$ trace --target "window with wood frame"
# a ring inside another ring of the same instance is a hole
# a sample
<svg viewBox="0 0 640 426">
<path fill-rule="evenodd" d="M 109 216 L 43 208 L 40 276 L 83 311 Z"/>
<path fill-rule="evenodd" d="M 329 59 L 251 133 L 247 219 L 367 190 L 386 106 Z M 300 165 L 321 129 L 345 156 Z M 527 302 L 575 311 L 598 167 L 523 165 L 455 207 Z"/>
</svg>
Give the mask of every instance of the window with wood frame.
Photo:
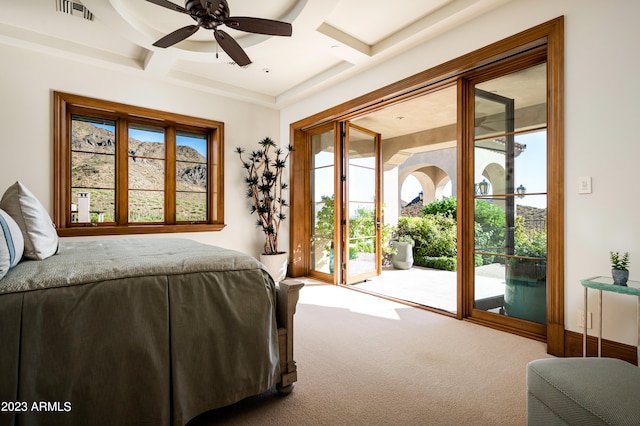
<svg viewBox="0 0 640 426">
<path fill-rule="evenodd" d="M 216 231 L 224 228 L 223 207 L 223 123 L 219 122 L 62 93 L 54 92 L 54 221 L 61 236 L 105 235 L 182 232 Z"/>
</svg>

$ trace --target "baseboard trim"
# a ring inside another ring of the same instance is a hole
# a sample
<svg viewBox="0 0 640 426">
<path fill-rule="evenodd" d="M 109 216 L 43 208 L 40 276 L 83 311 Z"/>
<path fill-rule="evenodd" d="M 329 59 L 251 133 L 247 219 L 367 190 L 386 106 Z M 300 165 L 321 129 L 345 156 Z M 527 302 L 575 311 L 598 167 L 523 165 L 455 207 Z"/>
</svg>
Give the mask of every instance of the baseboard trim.
<svg viewBox="0 0 640 426">
<path fill-rule="evenodd" d="M 602 356 L 607 357 L 620 359 L 638 366 L 638 349 L 634 346 L 624 344 L 603 339 L 602 342 Z M 579 357 L 583 356 L 583 334 L 565 330 L 565 357 Z M 598 338 L 595 336 L 588 336 L 587 341 L 587 357 L 597 357 L 598 347 Z"/>
</svg>

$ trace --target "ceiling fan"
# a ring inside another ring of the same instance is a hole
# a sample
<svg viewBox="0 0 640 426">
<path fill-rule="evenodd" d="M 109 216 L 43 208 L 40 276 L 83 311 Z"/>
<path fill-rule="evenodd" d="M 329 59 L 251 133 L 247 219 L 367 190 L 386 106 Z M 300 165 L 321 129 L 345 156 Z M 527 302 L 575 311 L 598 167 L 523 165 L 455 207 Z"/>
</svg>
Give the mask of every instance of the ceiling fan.
<svg viewBox="0 0 640 426">
<path fill-rule="evenodd" d="M 213 30 L 215 39 L 219 45 L 231 58 L 238 66 L 245 66 L 251 63 L 250 59 L 242 48 L 229 34 L 218 28 L 222 24 L 230 28 L 241 31 L 260 34 L 279 36 L 292 36 L 292 27 L 290 23 L 266 19 L 250 17 L 231 17 L 227 0 L 186 0 L 184 8 L 167 0 L 146 0 L 149 2 L 190 16 L 198 23 L 194 25 L 188 25 L 173 32 L 156 41 L 153 45 L 162 48 L 169 47 L 193 35 L 200 27 Z"/>
</svg>

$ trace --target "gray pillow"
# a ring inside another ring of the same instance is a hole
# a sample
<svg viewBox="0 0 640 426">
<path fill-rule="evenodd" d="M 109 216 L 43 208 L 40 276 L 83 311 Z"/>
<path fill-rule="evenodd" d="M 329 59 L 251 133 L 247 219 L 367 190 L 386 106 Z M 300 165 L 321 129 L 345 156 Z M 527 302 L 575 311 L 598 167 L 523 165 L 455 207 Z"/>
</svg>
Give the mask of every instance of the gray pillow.
<svg viewBox="0 0 640 426">
<path fill-rule="evenodd" d="M 17 182 L 6 190 L 0 202 L 0 208 L 6 211 L 15 221 L 21 230 L 24 241 L 24 256 L 29 259 L 42 260 L 55 254 L 58 249 L 58 236 L 56 230 L 48 213 L 44 207 L 34 195 L 23 185 L 19 182 Z"/>
<path fill-rule="evenodd" d="M 16 265 L 22 258 L 24 247 L 24 242 L 21 231 L 17 224 L 8 213 L 0 209 L 0 278 L 4 277 L 10 268 Z"/>
</svg>

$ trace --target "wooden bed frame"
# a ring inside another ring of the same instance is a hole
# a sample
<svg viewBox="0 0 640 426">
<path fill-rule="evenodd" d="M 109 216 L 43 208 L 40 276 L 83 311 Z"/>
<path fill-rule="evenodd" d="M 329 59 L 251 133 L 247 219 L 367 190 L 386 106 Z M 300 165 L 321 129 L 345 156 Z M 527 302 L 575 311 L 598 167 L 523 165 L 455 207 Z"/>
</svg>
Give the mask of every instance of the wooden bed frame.
<svg viewBox="0 0 640 426">
<path fill-rule="evenodd" d="M 294 385 L 297 380 L 297 371 L 296 364 L 293 358 L 293 317 L 295 313 L 300 291 L 304 284 L 295 280 L 283 280 L 278 285 L 276 308 L 276 317 L 278 329 L 280 380 L 276 387 L 278 391 L 281 395 L 288 395 L 293 389 Z"/>
</svg>

